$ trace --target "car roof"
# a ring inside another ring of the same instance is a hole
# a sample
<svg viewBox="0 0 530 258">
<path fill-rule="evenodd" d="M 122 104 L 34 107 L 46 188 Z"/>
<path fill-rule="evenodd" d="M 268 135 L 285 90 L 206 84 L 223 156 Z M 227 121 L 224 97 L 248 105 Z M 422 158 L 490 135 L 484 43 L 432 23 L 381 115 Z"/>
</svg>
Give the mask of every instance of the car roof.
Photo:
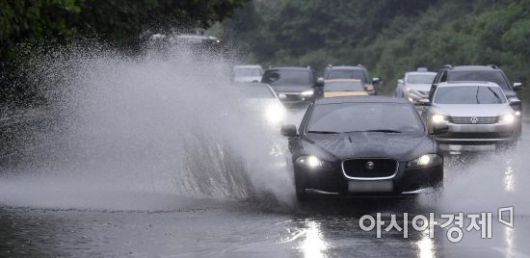
<svg viewBox="0 0 530 258">
<path fill-rule="evenodd" d="M 443 82 L 439 83 L 437 87 L 439 88 L 442 87 L 451 87 L 466 86 L 470 86 L 470 83 L 472 86 L 487 87 L 501 87 L 497 84 L 492 82 L 484 81 L 453 81 L 449 82 Z"/>
<path fill-rule="evenodd" d="M 438 74 L 436 72 L 426 71 L 412 71 L 410 72 L 406 72 L 406 75 L 410 75 L 425 74 L 434 75 Z"/>
<path fill-rule="evenodd" d="M 330 69 L 343 70 L 366 70 L 366 68 L 362 66 L 329 66 L 325 69 L 332 70 Z"/>
<path fill-rule="evenodd" d="M 262 68 L 261 65 L 234 65 L 234 68 Z"/>
<path fill-rule="evenodd" d="M 273 67 L 267 70 L 310 70 L 310 67 L 306 67 L 292 66 L 287 66 L 283 67 Z"/>
<path fill-rule="evenodd" d="M 363 82 L 359 79 L 328 79 L 324 81 L 328 83 L 329 83 L 332 82 L 330 83 L 337 82 Z"/>
<path fill-rule="evenodd" d="M 382 103 L 405 104 L 411 104 L 403 98 L 399 98 L 383 96 L 345 96 L 343 97 L 335 97 L 323 98 L 315 101 L 315 105 L 335 104 L 348 103 Z"/>
<path fill-rule="evenodd" d="M 457 71 L 471 71 L 488 70 L 492 71 L 498 69 L 495 67 L 490 66 L 486 65 L 463 65 L 461 66 L 455 66 L 450 69 L 450 70 Z"/>
</svg>

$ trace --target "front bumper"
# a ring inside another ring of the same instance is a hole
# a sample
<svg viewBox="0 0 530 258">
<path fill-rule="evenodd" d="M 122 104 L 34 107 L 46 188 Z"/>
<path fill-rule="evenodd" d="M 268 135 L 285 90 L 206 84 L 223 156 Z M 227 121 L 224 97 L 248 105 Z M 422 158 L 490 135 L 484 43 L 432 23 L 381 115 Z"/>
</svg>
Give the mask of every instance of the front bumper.
<svg viewBox="0 0 530 258">
<path fill-rule="evenodd" d="M 465 151 L 478 151 L 491 149 L 491 147 L 484 148 L 479 145 L 490 145 L 494 147 L 499 144 L 505 144 L 513 142 L 518 139 L 520 130 L 520 121 L 516 121 L 516 123 L 508 124 L 499 123 L 491 124 L 462 124 L 448 123 L 449 129 L 447 133 L 435 136 L 435 140 L 439 143 L 441 151 L 458 151 L 459 149 Z"/>
<path fill-rule="evenodd" d="M 378 179 L 370 180 L 348 179 L 344 174 L 340 164 L 336 164 L 316 169 L 308 169 L 297 164 L 294 165 L 295 179 L 296 183 L 306 189 L 337 193 L 347 195 L 399 195 L 405 192 L 416 191 L 425 188 L 434 187 L 443 182 L 443 164 L 435 166 L 423 168 L 406 168 L 406 162 L 399 162 L 398 168 L 395 174 L 389 179 Z M 388 192 L 367 192 L 363 193 L 357 192 L 349 192 L 348 187 L 349 181 L 360 182 L 392 181 L 393 190 Z"/>
</svg>

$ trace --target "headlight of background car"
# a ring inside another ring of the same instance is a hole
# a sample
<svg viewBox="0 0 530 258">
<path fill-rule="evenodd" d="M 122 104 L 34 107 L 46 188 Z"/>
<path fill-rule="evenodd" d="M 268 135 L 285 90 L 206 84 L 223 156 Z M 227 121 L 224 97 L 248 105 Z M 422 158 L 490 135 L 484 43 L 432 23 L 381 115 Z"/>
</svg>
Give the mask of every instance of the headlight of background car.
<svg viewBox="0 0 530 258">
<path fill-rule="evenodd" d="M 436 154 L 426 154 L 421 156 L 414 160 L 410 161 L 407 163 L 407 167 L 412 168 L 416 168 L 429 167 L 439 165 L 443 163 L 443 159 L 440 155 Z"/>
<path fill-rule="evenodd" d="M 308 90 L 301 92 L 301 95 L 306 97 L 311 96 L 313 96 L 314 92 L 314 90 L 310 89 L 312 90 Z"/>
<path fill-rule="evenodd" d="M 506 123 L 510 124 L 514 122 L 516 118 L 514 114 L 510 113 L 509 113 L 502 115 L 500 118 L 500 122 L 502 123 Z"/>
<path fill-rule="evenodd" d="M 280 104 L 272 104 L 267 106 L 265 112 L 266 118 L 268 122 L 274 125 L 277 125 L 284 121 L 286 113 L 286 111 L 284 107 Z"/>
<path fill-rule="evenodd" d="M 438 124 L 442 123 L 447 122 L 447 116 L 440 114 L 435 114 L 433 115 L 432 115 L 431 119 L 432 123 Z"/>
<path fill-rule="evenodd" d="M 323 165 L 323 164 L 322 160 L 321 160 L 315 156 L 311 155 L 307 156 L 302 156 L 296 159 L 296 163 L 307 167 L 312 169 L 322 167 Z"/>
</svg>

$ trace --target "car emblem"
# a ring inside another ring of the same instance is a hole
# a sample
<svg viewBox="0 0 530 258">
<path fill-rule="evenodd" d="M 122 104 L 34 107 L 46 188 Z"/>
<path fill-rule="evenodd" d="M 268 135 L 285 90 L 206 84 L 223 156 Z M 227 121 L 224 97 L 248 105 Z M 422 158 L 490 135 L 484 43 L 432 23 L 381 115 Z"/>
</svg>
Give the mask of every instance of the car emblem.
<svg viewBox="0 0 530 258">
<path fill-rule="evenodd" d="M 365 165 L 366 169 L 371 170 L 373 170 L 375 166 L 375 163 L 372 161 L 367 161 Z"/>
<path fill-rule="evenodd" d="M 478 122 L 478 117 L 471 117 L 470 120 L 472 124 L 477 124 Z"/>
</svg>

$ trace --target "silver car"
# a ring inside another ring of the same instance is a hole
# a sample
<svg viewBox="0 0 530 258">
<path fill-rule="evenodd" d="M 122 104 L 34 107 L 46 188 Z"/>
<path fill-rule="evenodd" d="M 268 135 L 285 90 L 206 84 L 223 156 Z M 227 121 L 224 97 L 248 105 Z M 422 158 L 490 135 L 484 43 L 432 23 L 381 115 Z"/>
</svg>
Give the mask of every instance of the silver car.
<svg viewBox="0 0 530 258">
<path fill-rule="evenodd" d="M 431 72 L 419 68 L 418 71 L 410 72 L 405 73 L 405 75 L 403 79 L 398 80 L 398 84 L 395 91 L 394 95 L 398 97 L 402 97 L 406 99 L 410 102 L 414 104 L 419 104 L 420 100 L 425 98 L 429 96 L 429 92 L 431 88 L 432 82 L 437 73 Z"/>
<path fill-rule="evenodd" d="M 430 131 L 436 128 L 444 127 L 448 130 L 444 134 L 439 134 L 434 138 L 438 141 L 441 150 L 450 152 L 473 151 L 491 151 L 503 146 L 509 146 L 516 142 L 520 133 L 521 123 L 520 112 L 514 110 L 510 105 L 510 101 L 518 101 L 513 99 L 508 100 L 503 91 L 497 84 L 489 82 L 450 82 L 439 84 L 434 93 L 432 103 L 426 104 L 429 106 L 423 115 Z"/>
</svg>

